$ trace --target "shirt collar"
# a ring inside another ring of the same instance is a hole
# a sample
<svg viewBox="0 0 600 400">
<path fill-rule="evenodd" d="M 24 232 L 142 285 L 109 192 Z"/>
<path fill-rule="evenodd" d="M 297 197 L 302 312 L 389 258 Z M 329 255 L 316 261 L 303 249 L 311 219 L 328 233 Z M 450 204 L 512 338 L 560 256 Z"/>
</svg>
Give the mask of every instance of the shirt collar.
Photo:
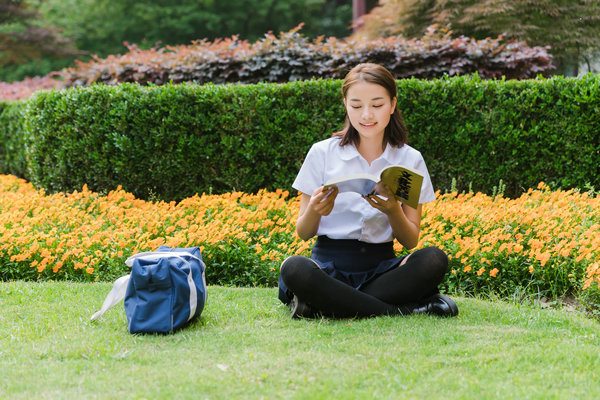
<svg viewBox="0 0 600 400">
<path fill-rule="evenodd" d="M 339 146 L 339 155 L 342 160 L 346 161 L 350 160 L 354 158 L 361 157 L 361 155 L 353 144 L 348 144 L 344 146 Z"/>
<path fill-rule="evenodd" d="M 393 153 L 393 148 L 388 142 L 384 151 L 380 157 L 381 158 L 385 160 L 387 162 L 391 164 L 393 164 L 395 160 Z"/>
<path fill-rule="evenodd" d="M 340 152 L 339 154 L 341 159 L 346 161 L 358 157 L 362 157 L 356 148 L 353 144 L 349 144 L 344 146 L 339 146 Z M 393 163 L 392 147 L 388 142 L 384 151 L 378 159 L 383 159 L 389 163 Z"/>
</svg>

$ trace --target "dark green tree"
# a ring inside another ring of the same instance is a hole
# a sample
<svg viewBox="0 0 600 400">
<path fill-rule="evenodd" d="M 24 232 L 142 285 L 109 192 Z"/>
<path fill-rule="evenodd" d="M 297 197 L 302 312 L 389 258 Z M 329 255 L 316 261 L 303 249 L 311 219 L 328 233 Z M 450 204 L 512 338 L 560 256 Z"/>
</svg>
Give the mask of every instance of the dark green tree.
<svg viewBox="0 0 600 400">
<path fill-rule="evenodd" d="M 551 46 L 551 51 L 560 67 L 559 71 L 576 73 L 578 64 L 588 61 L 590 57 L 600 49 L 600 2 L 596 0 L 516 0 L 508 1 L 486 0 L 381 0 L 380 5 L 366 17 L 362 36 L 377 37 L 401 34 L 407 37 L 421 37 L 428 27 L 433 24 L 448 26 L 456 34 L 482 39 L 503 34 L 507 37 L 526 41 L 529 46 Z"/>
<path fill-rule="evenodd" d="M 167 45 L 188 44 L 192 41 L 202 39 L 213 40 L 237 35 L 241 38 L 252 42 L 261 38 L 269 31 L 276 33 L 289 30 L 303 22 L 303 34 L 311 38 L 322 35 L 327 36 L 345 37 L 351 33 L 352 13 L 351 2 L 343 0 L 133 0 L 29 0 L 33 6 L 40 8 L 40 18 L 39 27 L 59 27 L 64 38 L 69 38 L 81 54 L 77 57 L 86 62 L 93 53 L 101 57 L 128 52 L 124 42 L 135 44 L 142 48 L 149 48 L 159 44 L 163 46 Z M 17 71 L 0 70 L 0 81 L 10 75 L 15 80 L 27 75 L 41 75 L 73 64 L 75 55 L 57 61 L 43 57 L 33 63 L 19 65 Z M 57 28 L 46 28 L 55 32 Z"/>
<path fill-rule="evenodd" d="M 55 57 L 73 53 L 70 41 L 61 36 L 58 30 L 51 26 L 42 26 L 39 21 L 38 14 L 31 4 L 22 0 L 1 0 L 0 5 L 0 66 L 5 67 L 22 63 L 32 60 L 37 60 L 43 57 Z"/>
<path fill-rule="evenodd" d="M 346 36 L 350 33 L 351 17 L 351 5 L 339 0 L 163 0 L 46 0 L 42 8 L 47 21 L 64 29 L 66 35 L 74 39 L 78 48 L 100 56 L 125 52 L 124 42 L 134 43 L 142 47 L 150 47 L 159 42 L 164 45 L 187 44 L 194 40 L 203 39 L 211 40 L 239 35 L 243 40 L 256 41 L 269 31 L 277 33 L 291 29 L 300 23 L 304 23 L 303 33 L 309 37 L 321 35 L 332 36 Z"/>
</svg>

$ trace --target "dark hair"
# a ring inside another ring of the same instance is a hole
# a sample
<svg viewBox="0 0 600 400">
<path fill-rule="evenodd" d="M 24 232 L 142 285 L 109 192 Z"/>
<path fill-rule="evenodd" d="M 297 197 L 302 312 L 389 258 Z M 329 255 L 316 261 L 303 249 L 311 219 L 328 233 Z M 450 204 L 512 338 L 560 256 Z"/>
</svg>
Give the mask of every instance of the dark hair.
<svg viewBox="0 0 600 400">
<path fill-rule="evenodd" d="M 350 70 L 343 81 L 342 90 L 343 98 L 345 99 L 348 91 L 355 83 L 364 82 L 376 84 L 383 87 L 388 93 L 391 99 L 397 98 L 397 88 L 395 80 L 390 72 L 384 67 L 380 65 L 371 63 L 363 63 L 357 65 Z M 393 146 L 401 147 L 408 142 L 408 131 L 404 124 L 403 119 L 396 105 L 388 126 L 385 127 L 383 142 L 384 146 L 388 143 Z M 345 123 L 342 130 L 334 133 L 332 136 L 341 138 L 340 146 L 350 144 L 359 145 L 360 137 L 356 129 L 352 125 L 346 113 Z"/>
</svg>

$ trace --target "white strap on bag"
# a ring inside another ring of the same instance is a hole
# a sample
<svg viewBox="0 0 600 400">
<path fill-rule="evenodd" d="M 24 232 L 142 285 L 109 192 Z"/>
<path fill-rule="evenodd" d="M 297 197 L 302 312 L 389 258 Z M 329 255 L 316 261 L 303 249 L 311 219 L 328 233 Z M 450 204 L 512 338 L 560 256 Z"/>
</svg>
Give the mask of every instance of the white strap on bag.
<svg viewBox="0 0 600 400">
<path fill-rule="evenodd" d="M 130 274 L 124 276 L 119 278 L 114 282 L 113 287 L 105 299 L 100 310 L 91 316 L 91 320 L 96 320 L 112 307 L 125 298 L 126 291 L 130 277 Z"/>
<path fill-rule="evenodd" d="M 131 268 L 134 260 L 138 258 L 143 258 L 149 260 L 153 260 L 168 257 L 175 257 L 181 260 L 188 266 L 189 270 L 187 281 L 190 291 L 190 313 L 188 317 L 188 321 L 194 316 L 197 308 L 197 291 L 196 286 L 193 280 L 192 269 L 189 263 L 184 257 L 196 259 L 205 269 L 205 265 L 201 259 L 188 252 L 170 252 L 151 251 L 134 254 L 128 258 L 124 263 Z M 91 318 L 91 320 L 96 320 L 102 316 L 106 311 L 124 299 L 130 275 L 126 275 L 116 280 L 111 291 L 104 301 L 100 311 L 96 312 Z M 205 277 L 203 273 L 202 278 L 204 286 L 206 287 Z M 205 302 L 207 293 L 205 291 Z"/>
<path fill-rule="evenodd" d="M 202 265 L 203 263 L 201 259 L 188 252 L 184 252 L 178 251 L 180 252 L 158 251 L 150 251 L 146 252 L 143 252 L 135 254 L 129 257 L 125 262 L 126 266 L 132 267 L 134 259 L 139 258 L 143 258 L 151 260 L 166 257 L 174 256 L 179 258 L 186 257 L 192 258 L 198 260 Z"/>
</svg>

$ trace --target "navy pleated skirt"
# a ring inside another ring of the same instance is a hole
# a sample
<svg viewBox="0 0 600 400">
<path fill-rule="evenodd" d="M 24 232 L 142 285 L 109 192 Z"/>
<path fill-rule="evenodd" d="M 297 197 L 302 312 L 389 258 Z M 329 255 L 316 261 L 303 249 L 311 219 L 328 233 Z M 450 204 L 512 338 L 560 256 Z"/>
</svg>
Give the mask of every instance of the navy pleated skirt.
<svg viewBox="0 0 600 400">
<path fill-rule="evenodd" d="M 362 286 L 371 280 L 397 266 L 405 256 L 397 257 L 393 248 L 393 242 L 389 242 L 377 244 L 363 242 L 351 239 L 331 239 L 325 236 L 319 236 L 311 251 L 311 257 L 326 274 L 358 290 Z M 279 278 L 279 287 L 280 297 L 284 301 L 289 294 L 283 281 Z"/>
</svg>

